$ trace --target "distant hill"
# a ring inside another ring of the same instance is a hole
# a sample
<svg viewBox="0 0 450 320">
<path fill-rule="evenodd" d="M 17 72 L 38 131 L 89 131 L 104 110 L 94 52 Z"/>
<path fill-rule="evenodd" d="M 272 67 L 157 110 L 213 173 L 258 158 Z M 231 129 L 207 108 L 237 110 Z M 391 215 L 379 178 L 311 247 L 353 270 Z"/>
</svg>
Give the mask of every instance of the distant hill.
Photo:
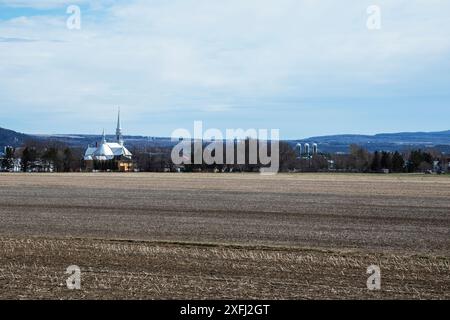
<svg viewBox="0 0 450 320">
<path fill-rule="evenodd" d="M 387 133 L 372 135 L 350 135 L 350 134 L 314 137 L 303 139 L 286 141 L 293 147 L 298 143 L 318 143 L 320 152 L 340 152 L 344 153 L 348 152 L 350 144 L 357 144 L 373 152 L 377 150 L 392 151 L 401 151 L 409 149 L 417 149 L 434 148 L 446 153 L 450 153 L 450 130 L 438 132 L 419 132 Z M 98 135 L 81 135 L 77 134 L 69 135 L 29 135 L 1 128 L 0 129 L 0 148 L 9 145 L 17 147 L 23 144 L 26 140 L 31 139 L 62 142 L 72 147 L 86 148 L 89 145 L 93 145 L 102 138 Z M 131 149 L 135 147 L 169 147 L 174 145 L 170 138 L 161 138 L 141 136 L 125 136 L 126 145 Z M 114 140 L 115 136 L 107 136 L 107 140 Z"/>
<path fill-rule="evenodd" d="M 94 145 L 103 138 L 99 135 L 89 135 L 75 134 L 69 135 L 65 134 L 61 135 L 41 135 L 25 134 L 13 131 L 8 129 L 0 128 L 0 151 L 3 151 L 4 147 L 7 146 L 19 147 L 28 140 L 34 140 L 52 142 L 58 142 L 63 143 L 71 147 L 80 148 L 85 148 L 89 145 Z M 131 148 L 136 147 L 149 146 L 153 147 L 157 146 L 161 147 L 165 147 L 174 145 L 170 138 L 162 138 L 138 136 L 124 136 L 127 146 Z M 111 141 L 115 140 L 115 136 L 106 136 L 107 140 Z"/>
<path fill-rule="evenodd" d="M 392 133 L 387 133 L 372 135 L 339 135 L 312 137 L 300 140 L 290 141 L 290 143 L 318 143 L 319 149 L 325 152 L 348 152 L 350 144 L 354 144 L 359 145 L 373 152 L 377 150 L 392 151 L 401 151 L 406 149 L 427 148 L 435 148 L 445 152 L 450 153 L 450 130 L 438 132 L 414 132 Z"/>
<path fill-rule="evenodd" d="M 333 153 L 337 152 L 348 153 L 350 144 L 357 144 L 373 152 L 377 150 L 392 151 L 401 151 L 411 149 L 416 149 L 435 148 L 443 152 L 450 154 L 450 130 L 439 132 L 420 132 L 386 133 L 374 135 L 338 135 L 314 137 L 298 140 L 292 140 L 288 141 L 293 147 L 298 143 L 318 143 L 319 147 L 319 151 Z M 93 145 L 102 138 L 98 135 L 54 135 L 52 136 L 38 136 L 42 139 L 45 138 L 64 142 L 70 146 L 85 147 L 89 144 Z M 124 136 L 128 148 L 145 146 L 152 147 L 169 147 L 174 145 L 170 138 L 160 138 L 140 136 Z M 115 136 L 107 136 L 107 140 L 114 140 Z"/>
<path fill-rule="evenodd" d="M 74 147 L 78 147 L 85 148 L 89 145 L 94 145 L 100 141 L 101 141 L 102 137 L 101 135 L 81 135 L 74 134 L 70 135 L 38 135 L 34 136 L 36 139 L 52 141 L 56 141 L 64 143 L 69 146 Z M 124 136 L 124 138 L 127 148 L 131 149 L 135 147 L 169 147 L 174 145 L 170 138 L 149 137 L 141 136 Z M 112 135 L 107 135 L 106 138 L 107 141 L 115 141 L 116 137 Z"/>
<path fill-rule="evenodd" d="M 17 147 L 23 144 L 23 142 L 27 140 L 30 136 L 10 130 L 2 128 L 0 128 L 0 145 L 1 149 L 0 151 L 3 151 L 4 146 L 10 146 Z"/>
</svg>

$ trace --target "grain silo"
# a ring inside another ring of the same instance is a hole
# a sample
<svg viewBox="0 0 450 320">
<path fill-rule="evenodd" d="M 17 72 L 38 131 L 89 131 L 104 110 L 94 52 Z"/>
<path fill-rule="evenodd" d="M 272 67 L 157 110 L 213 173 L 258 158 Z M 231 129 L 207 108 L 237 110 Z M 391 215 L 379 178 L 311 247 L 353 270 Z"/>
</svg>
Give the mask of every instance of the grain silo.
<svg viewBox="0 0 450 320">
<path fill-rule="evenodd" d="M 304 146 L 304 154 L 307 156 L 311 155 L 310 154 L 310 147 L 309 143 L 305 143 Z"/>
<path fill-rule="evenodd" d="M 302 145 L 299 143 L 298 142 L 295 149 L 297 156 L 297 157 L 301 157 L 302 155 Z"/>
</svg>

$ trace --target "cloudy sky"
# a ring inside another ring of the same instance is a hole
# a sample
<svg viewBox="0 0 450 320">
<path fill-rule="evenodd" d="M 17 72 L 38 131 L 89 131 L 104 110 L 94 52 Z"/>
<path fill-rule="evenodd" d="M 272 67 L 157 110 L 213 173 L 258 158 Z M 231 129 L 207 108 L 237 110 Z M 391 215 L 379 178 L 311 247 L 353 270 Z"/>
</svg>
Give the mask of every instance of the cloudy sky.
<svg viewBox="0 0 450 320">
<path fill-rule="evenodd" d="M 282 139 L 341 133 L 365 133 L 449 130 L 450 122 L 450 1 L 446 0 L 99 0 L 0 0 L 0 126 L 28 133 L 100 133 L 104 127 L 111 134 L 114 130 L 117 105 L 122 108 L 124 133 L 160 136 L 168 136 L 177 128 L 193 128 L 193 120 L 202 120 L 207 128 L 279 128 Z M 367 29 L 367 7 L 376 4 L 381 10 L 381 30 Z M 68 5 L 78 5 L 81 10 L 81 30 L 67 29 Z"/>
</svg>

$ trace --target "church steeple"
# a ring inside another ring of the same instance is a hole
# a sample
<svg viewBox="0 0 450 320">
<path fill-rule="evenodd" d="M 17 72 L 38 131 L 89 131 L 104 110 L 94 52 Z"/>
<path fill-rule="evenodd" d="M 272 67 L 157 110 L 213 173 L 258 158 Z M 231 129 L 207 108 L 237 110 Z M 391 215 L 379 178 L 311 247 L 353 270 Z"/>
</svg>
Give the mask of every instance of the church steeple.
<svg viewBox="0 0 450 320">
<path fill-rule="evenodd" d="M 120 108 L 119 106 L 118 113 L 117 123 L 116 134 L 116 138 L 117 142 L 121 145 L 123 145 L 124 142 L 123 139 L 121 126 L 120 115 Z"/>
<path fill-rule="evenodd" d="M 105 144 L 106 142 L 105 128 L 104 130 L 103 128 L 102 139 L 102 144 Z"/>
</svg>

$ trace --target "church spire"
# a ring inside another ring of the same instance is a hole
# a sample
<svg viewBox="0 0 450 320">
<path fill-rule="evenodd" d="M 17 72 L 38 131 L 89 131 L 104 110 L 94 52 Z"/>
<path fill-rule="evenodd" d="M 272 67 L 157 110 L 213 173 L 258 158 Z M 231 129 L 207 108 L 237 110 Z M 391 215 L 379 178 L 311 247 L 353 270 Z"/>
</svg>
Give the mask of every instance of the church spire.
<svg viewBox="0 0 450 320">
<path fill-rule="evenodd" d="M 116 132 L 116 139 L 119 144 L 123 145 L 123 139 L 121 126 L 120 115 L 120 108 L 119 106 L 118 111 L 117 125 Z"/>
<path fill-rule="evenodd" d="M 103 129 L 102 138 L 102 144 L 106 143 L 106 140 L 105 129 Z"/>
</svg>

